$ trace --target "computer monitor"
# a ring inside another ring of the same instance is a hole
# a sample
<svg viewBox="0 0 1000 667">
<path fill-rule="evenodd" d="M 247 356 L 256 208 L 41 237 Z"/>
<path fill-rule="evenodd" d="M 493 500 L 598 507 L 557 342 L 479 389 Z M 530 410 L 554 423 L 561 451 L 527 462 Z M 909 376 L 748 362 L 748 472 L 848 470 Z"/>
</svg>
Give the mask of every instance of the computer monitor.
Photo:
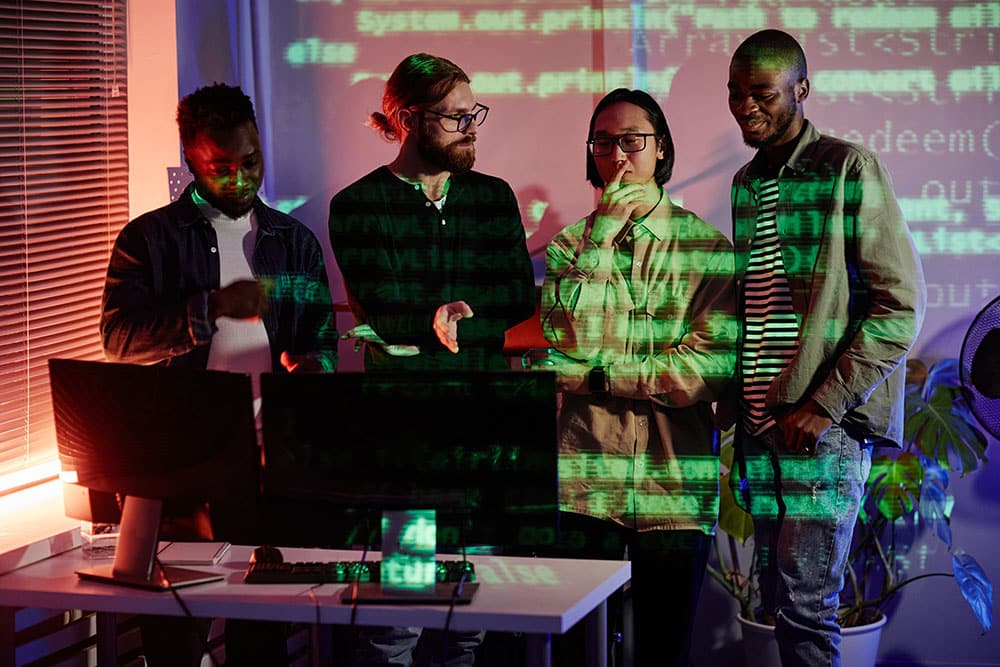
<svg viewBox="0 0 1000 667">
<path fill-rule="evenodd" d="M 262 376 L 264 458 L 263 491 L 266 504 L 281 508 L 272 528 L 285 531 L 274 538 L 281 543 L 332 547 L 377 546 L 380 511 L 387 509 L 434 509 L 437 513 L 438 550 L 456 552 L 469 545 L 497 547 L 510 554 L 544 551 L 557 542 L 558 491 L 555 375 L 545 372 L 384 372 Z"/>
<path fill-rule="evenodd" d="M 213 501 L 255 497 L 259 481 L 259 457 L 254 423 L 250 376 L 212 371 L 50 358 L 49 369 L 53 411 L 62 478 L 78 487 L 123 498 L 120 532 L 113 565 L 79 571 L 81 577 L 156 589 L 200 583 L 217 575 L 178 568 L 161 568 L 154 565 L 162 501 Z"/>
</svg>

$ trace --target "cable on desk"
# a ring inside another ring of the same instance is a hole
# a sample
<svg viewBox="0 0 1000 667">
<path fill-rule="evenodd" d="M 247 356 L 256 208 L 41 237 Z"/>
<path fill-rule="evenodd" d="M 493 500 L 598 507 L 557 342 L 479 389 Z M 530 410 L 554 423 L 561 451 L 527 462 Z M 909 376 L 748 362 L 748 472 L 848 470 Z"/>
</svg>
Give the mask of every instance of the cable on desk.
<svg viewBox="0 0 1000 667">
<path fill-rule="evenodd" d="M 167 576 L 167 571 L 155 554 L 154 557 L 154 567 L 159 568 L 166 583 L 168 589 L 183 611 L 186 618 L 193 621 L 196 619 L 193 616 L 185 602 L 181 597 Z M 197 635 L 202 646 L 203 653 L 207 653 L 211 662 L 214 667 L 220 667 L 209 644 L 207 637 L 202 636 L 202 632 L 198 632 Z"/>
<path fill-rule="evenodd" d="M 307 590 L 307 592 L 314 605 L 315 619 L 312 632 L 310 634 L 310 639 L 312 660 L 312 664 L 316 665 L 320 664 L 319 659 L 318 635 L 320 624 L 320 606 L 319 601 L 314 591 L 325 584 L 320 583 L 314 585 Z"/>
<path fill-rule="evenodd" d="M 455 606 L 457 602 L 461 597 L 464 585 L 468 576 L 468 570 L 463 568 L 463 572 L 459 580 L 455 585 L 450 600 L 448 611 L 442 633 L 442 664 L 448 664 L 448 635 L 450 628 L 450 624 Z"/>
<path fill-rule="evenodd" d="M 353 589 L 352 592 L 352 604 L 350 621 L 349 626 L 352 631 L 352 641 L 354 638 L 354 634 L 356 619 L 360 590 L 359 592 L 360 581 L 370 546 L 366 543 L 361 555 L 355 574 L 354 580 L 351 585 Z"/>
</svg>

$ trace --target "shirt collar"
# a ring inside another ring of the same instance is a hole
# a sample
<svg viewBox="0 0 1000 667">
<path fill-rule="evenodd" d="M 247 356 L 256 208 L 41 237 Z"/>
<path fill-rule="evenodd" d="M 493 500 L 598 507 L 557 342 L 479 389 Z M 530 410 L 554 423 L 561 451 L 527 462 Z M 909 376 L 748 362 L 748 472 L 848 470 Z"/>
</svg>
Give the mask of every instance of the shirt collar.
<svg viewBox="0 0 1000 667">
<path fill-rule="evenodd" d="M 198 205 L 195 198 L 195 187 L 193 181 L 186 188 L 176 203 L 182 207 L 183 213 L 179 216 L 178 223 L 182 226 L 189 226 L 202 222 L 210 222 L 204 212 Z M 255 215 L 259 233 L 273 234 L 277 228 L 287 227 L 288 223 L 284 222 L 267 207 L 260 198 L 256 195 L 251 212 Z M 205 201 L 199 195 L 198 200 Z"/>
<path fill-rule="evenodd" d="M 253 207 L 243 215 L 238 218 L 232 218 L 220 210 L 215 207 L 198 193 L 196 188 L 192 188 L 191 193 L 192 200 L 206 219 L 213 224 L 218 223 L 222 224 L 233 223 L 247 223 L 253 213 Z"/>
<path fill-rule="evenodd" d="M 796 140 L 796 145 L 786 159 L 782 167 L 795 171 L 801 171 L 801 161 L 808 159 L 807 152 L 819 137 L 819 132 L 808 119 L 803 119 L 803 128 Z M 750 163 L 750 175 L 756 178 L 760 178 L 767 173 L 767 163 L 762 153 L 759 150 Z"/>
<path fill-rule="evenodd" d="M 664 239 L 668 234 L 670 220 L 672 216 L 673 204 L 664 188 L 661 184 L 660 189 L 660 198 L 653 210 L 639 222 L 635 223 L 632 228 L 636 230 L 633 236 L 647 234 L 651 235 L 658 241 Z"/>
<path fill-rule="evenodd" d="M 661 204 L 662 211 L 658 210 L 641 222 L 634 225 L 636 231 L 652 235 L 657 240 L 661 240 L 667 236 L 670 217 L 668 213 L 672 206 L 668 202 L 664 202 L 665 206 Z M 665 200 L 667 195 L 664 195 Z"/>
</svg>

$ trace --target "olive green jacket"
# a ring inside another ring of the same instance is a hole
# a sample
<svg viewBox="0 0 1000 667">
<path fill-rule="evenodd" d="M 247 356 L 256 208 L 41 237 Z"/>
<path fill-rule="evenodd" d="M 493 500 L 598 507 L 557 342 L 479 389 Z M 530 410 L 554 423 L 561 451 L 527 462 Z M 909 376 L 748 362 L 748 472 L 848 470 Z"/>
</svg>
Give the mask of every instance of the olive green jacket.
<svg viewBox="0 0 1000 667">
<path fill-rule="evenodd" d="M 812 398 L 854 436 L 876 444 L 900 444 L 902 439 L 905 356 L 915 340 L 925 312 L 926 290 L 919 258 L 894 196 L 888 175 L 874 154 L 860 146 L 821 134 L 807 121 L 796 146 L 779 173 L 779 195 L 776 222 L 800 334 L 798 354 L 773 382 L 766 398 L 768 407 L 779 413 Z M 736 280 L 740 294 L 756 226 L 758 193 L 763 179 L 764 158 L 760 153 L 734 176 L 732 194 Z"/>
</svg>

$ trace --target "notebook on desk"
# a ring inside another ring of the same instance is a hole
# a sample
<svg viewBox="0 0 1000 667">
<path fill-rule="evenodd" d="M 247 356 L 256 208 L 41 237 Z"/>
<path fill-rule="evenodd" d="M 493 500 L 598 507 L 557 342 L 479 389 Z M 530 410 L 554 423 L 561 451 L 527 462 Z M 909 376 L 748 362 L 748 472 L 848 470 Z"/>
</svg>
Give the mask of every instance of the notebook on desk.
<svg viewBox="0 0 1000 667">
<path fill-rule="evenodd" d="M 231 546 L 230 542 L 192 542 L 160 541 L 157 556 L 159 562 L 164 565 L 217 565 L 225 558 Z"/>
</svg>

